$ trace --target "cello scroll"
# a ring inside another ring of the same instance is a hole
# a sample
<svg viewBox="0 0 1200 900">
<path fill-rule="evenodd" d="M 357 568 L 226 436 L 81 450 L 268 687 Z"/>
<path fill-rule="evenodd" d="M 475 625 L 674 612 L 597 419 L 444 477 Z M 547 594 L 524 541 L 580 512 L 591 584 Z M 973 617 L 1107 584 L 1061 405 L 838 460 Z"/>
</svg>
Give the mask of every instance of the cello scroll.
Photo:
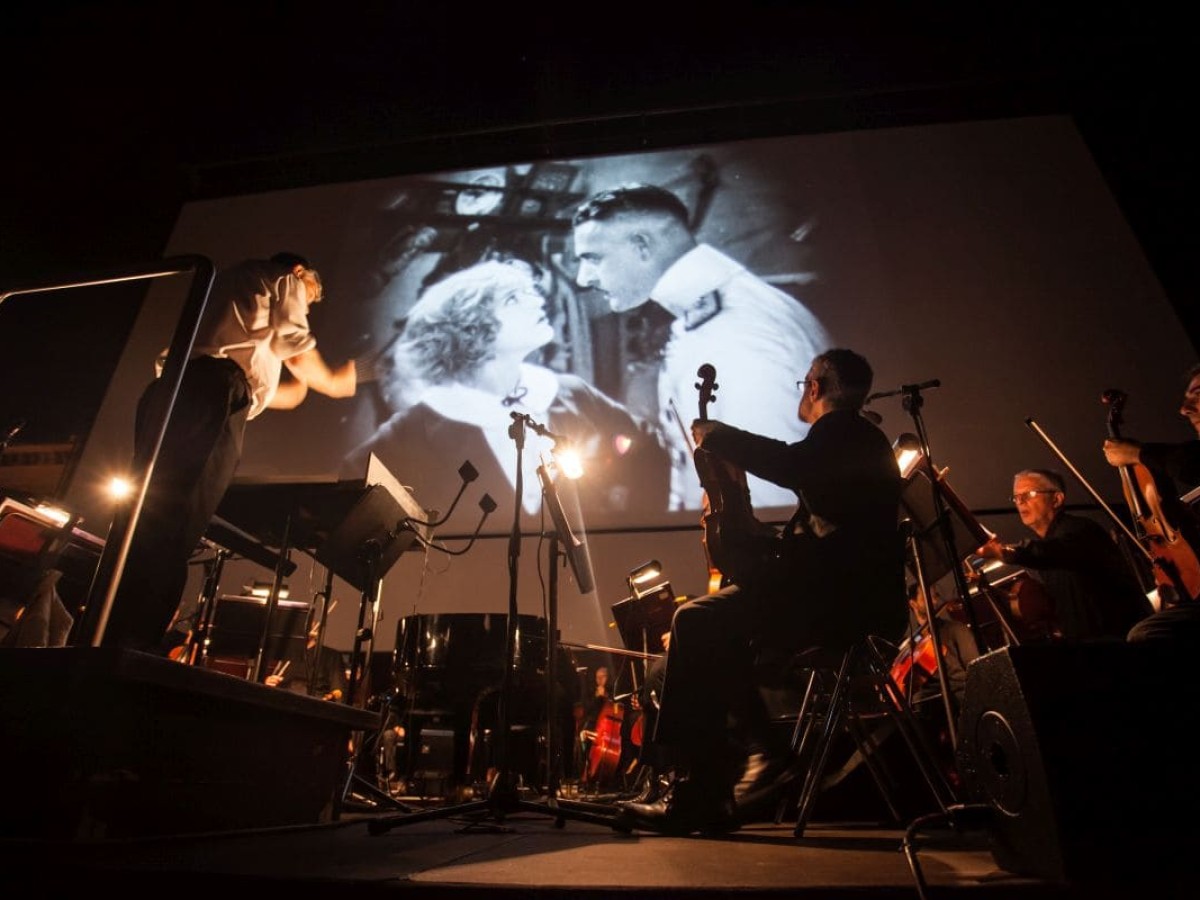
<svg viewBox="0 0 1200 900">
<path fill-rule="evenodd" d="M 776 530 L 755 518 L 744 470 L 698 446 L 693 453 L 693 461 L 705 494 L 705 509 L 702 517 L 703 541 L 711 575 L 718 572 L 722 581 L 736 580 L 743 574 L 762 566 L 773 556 L 777 537 Z M 698 368 L 699 421 L 708 421 L 707 411 L 718 387 L 715 367 L 706 363 Z"/>
</svg>

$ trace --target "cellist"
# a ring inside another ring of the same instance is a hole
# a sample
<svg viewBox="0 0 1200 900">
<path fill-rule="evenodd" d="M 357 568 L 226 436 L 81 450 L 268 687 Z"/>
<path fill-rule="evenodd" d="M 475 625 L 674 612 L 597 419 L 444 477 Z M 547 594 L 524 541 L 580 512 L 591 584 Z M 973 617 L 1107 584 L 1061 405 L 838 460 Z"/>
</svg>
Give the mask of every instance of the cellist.
<svg viewBox="0 0 1200 900">
<path fill-rule="evenodd" d="M 1179 413 L 1188 420 L 1198 439 L 1172 443 L 1153 443 L 1127 438 L 1106 440 L 1103 448 L 1106 459 L 1112 466 L 1144 465 L 1150 470 L 1164 474 L 1173 481 L 1181 493 L 1200 486 L 1200 363 L 1186 372 L 1187 381 Z M 1138 623 L 1129 633 L 1129 640 L 1178 639 L 1200 644 L 1200 600 L 1192 598 L 1160 610 L 1150 617 Z M 1180 522 L 1185 540 L 1200 533 L 1200 516 L 1195 505 L 1180 504 L 1174 509 L 1184 520 Z M 1200 547 L 1194 540 L 1188 544 L 1192 552 L 1200 552 Z"/>
<path fill-rule="evenodd" d="M 910 615 L 908 628 L 900 644 L 891 672 L 898 685 L 916 698 L 925 698 L 940 693 L 936 669 L 936 661 L 932 653 L 932 638 L 928 624 L 925 599 L 918 583 L 909 583 L 907 592 Z M 980 655 L 979 646 L 969 626 L 951 616 L 936 587 L 931 585 L 930 600 L 938 619 L 939 639 L 948 682 L 958 708 L 964 695 L 969 664 Z"/>
<path fill-rule="evenodd" d="M 838 348 L 818 354 L 797 386 L 799 403 L 795 415 L 811 427 L 805 439 L 790 444 L 715 421 L 692 422 L 695 445 L 736 466 L 788 488 L 800 502 L 782 538 L 777 565 L 743 572 L 734 583 L 675 609 L 654 738 L 674 766 L 671 784 L 656 802 L 618 801 L 618 822 L 630 827 L 677 834 L 726 832 L 738 828 L 742 820 L 805 771 L 771 723 L 752 679 L 756 643 L 774 640 L 798 649 L 815 645 L 839 651 L 870 634 L 895 634 L 902 630 L 905 616 L 902 545 L 897 527 L 902 481 L 890 440 L 860 413 L 874 376 L 868 360 L 850 349 Z M 739 733 L 755 737 L 753 747 L 730 747 L 729 718 L 739 723 Z"/>
<path fill-rule="evenodd" d="M 1174 480 L 1182 493 L 1200 485 L 1200 363 L 1191 368 L 1187 374 L 1188 381 L 1179 413 L 1188 420 L 1197 435 L 1197 439 L 1175 443 L 1150 443 L 1126 438 L 1121 440 L 1109 439 L 1104 442 L 1105 459 L 1113 466 L 1140 464 L 1165 473 Z"/>
</svg>

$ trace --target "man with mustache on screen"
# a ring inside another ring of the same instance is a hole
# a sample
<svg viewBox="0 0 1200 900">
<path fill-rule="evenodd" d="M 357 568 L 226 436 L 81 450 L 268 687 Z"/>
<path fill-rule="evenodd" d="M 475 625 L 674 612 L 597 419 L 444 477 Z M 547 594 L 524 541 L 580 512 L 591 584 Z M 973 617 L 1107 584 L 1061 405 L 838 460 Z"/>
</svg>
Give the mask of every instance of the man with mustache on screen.
<svg viewBox="0 0 1200 900">
<path fill-rule="evenodd" d="M 576 210 L 572 218 L 575 255 L 579 260 L 578 285 L 603 292 L 614 312 L 626 312 L 653 300 L 674 316 L 658 383 L 659 406 L 663 430 L 672 451 L 670 510 L 701 510 L 704 496 L 681 423 L 693 419 L 697 401 L 696 380 L 700 365 L 713 364 L 721 372 L 719 416 L 729 424 L 789 442 L 802 439 L 808 427 L 794 418 L 795 360 L 810 359 L 829 345 L 824 328 L 800 301 L 769 284 L 712 246 L 695 239 L 686 205 L 673 193 L 656 185 L 633 183 L 596 193 Z M 786 489 L 752 476 L 747 484 L 755 507 L 790 507 L 795 499 Z"/>
</svg>

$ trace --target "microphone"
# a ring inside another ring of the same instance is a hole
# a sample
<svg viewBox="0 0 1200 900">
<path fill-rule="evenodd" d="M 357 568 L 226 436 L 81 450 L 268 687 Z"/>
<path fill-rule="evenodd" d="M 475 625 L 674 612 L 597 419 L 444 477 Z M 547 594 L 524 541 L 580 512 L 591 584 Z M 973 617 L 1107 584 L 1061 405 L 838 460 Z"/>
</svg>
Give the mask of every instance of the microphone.
<svg viewBox="0 0 1200 900">
<path fill-rule="evenodd" d="M 564 444 L 569 443 L 569 439 L 563 436 L 557 435 L 535 421 L 529 415 L 515 412 L 509 414 L 514 421 L 522 421 L 532 430 L 539 435 L 553 441 L 557 444 Z"/>
<path fill-rule="evenodd" d="M 913 394 L 923 390 L 936 388 L 941 386 L 940 379 L 933 379 L 919 383 L 902 385 L 899 389 L 888 391 L 874 393 L 868 396 L 865 403 L 869 403 L 875 400 L 902 394 Z"/>
<path fill-rule="evenodd" d="M 27 423 L 25 419 L 20 419 L 11 425 L 5 434 L 0 440 L 0 451 L 7 449 L 11 442 L 25 427 Z"/>
</svg>

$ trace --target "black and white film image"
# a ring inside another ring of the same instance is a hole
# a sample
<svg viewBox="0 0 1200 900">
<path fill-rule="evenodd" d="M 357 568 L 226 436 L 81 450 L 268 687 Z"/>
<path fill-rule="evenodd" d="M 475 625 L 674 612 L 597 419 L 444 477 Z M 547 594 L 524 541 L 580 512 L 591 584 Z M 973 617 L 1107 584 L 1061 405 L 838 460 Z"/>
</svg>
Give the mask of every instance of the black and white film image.
<svg viewBox="0 0 1200 900">
<path fill-rule="evenodd" d="M 184 207 L 171 248 L 208 254 L 220 265 L 284 248 L 307 255 L 322 273 L 327 299 L 311 313 L 322 352 L 330 361 L 358 360 L 360 385 L 348 401 L 317 397 L 295 410 L 266 412 L 248 432 L 239 478 L 355 477 L 372 453 L 429 509 L 445 511 L 458 491 L 465 461 L 479 473 L 442 533 L 470 533 L 479 516 L 475 500 L 486 491 L 499 504 L 487 530 L 504 533 L 518 497 L 529 523 L 541 512 L 537 466 L 564 443 L 583 454 L 584 474 L 571 488 L 587 527 L 628 529 L 696 523 L 703 502 L 688 443 L 688 425 L 700 413 L 697 371 L 706 362 L 718 372 L 708 416 L 789 442 L 803 437 L 796 385 L 814 354 L 829 346 L 852 346 L 873 361 L 877 390 L 935 378 L 943 385 L 923 409 L 931 436 L 969 504 L 1002 506 L 1011 471 L 1041 461 L 1022 421 L 1032 414 L 1087 441 L 1099 380 L 1117 379 L 1145 396 L 1172 392 L 1175 371 L 1148 372 L 1129 355 L 1130 328 L 1176 334 L 1169 308 L 1069 120 L 1049 117 L 709 144 L 642 153 L 501 165 L 196 202 Z M 795 500 L 785 490 L 751 479 L 751 499 L 763 518 L 786 515 Z M 874 405 L 890 437 L 913 429 L 907 413 L 895 399 Z M 1119 330 L 1108 327 L 1132 292 L 1143 298 L 1149 313 Z M 1038 379 L 1050 357 L 1079 381 L 1047 393 Z M 522 428 L 521 447 L 513 435 L 514 416 L 541 428 Z M 1174 355 L 1187 362 L 1182 335 Z"/>
</svg>

